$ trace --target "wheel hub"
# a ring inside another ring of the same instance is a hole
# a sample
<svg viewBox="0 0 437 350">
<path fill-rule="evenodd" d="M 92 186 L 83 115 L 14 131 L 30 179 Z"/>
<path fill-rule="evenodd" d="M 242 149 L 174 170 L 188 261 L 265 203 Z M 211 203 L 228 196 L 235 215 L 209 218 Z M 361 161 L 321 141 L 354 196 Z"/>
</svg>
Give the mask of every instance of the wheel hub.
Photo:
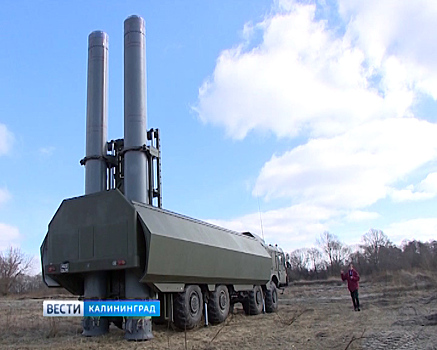
<svg viewBox="0 0 437 350">
<path fill-rule="evenodd" d="M 259 304 L 257 305 L 262 304 L 262 298 L 261 293 L 258 289 L 256 292 L 256 303 Z"/>
<path fill-rule="evenodd" d="M 224 292 L 221 292 L 220 296 L 219 297 L 219 305 L 222 310 L 224 310 L 225 309 L 227 304 L 227 300 L 226 296 Z"/>
<path fill-rule="evenodd" d="M 195 293 L 193 293 L 190 297 L 190 309 L 193 314 L 197 314 L 198 313 L 200 304 L 198 295 Z"/>
</svg>

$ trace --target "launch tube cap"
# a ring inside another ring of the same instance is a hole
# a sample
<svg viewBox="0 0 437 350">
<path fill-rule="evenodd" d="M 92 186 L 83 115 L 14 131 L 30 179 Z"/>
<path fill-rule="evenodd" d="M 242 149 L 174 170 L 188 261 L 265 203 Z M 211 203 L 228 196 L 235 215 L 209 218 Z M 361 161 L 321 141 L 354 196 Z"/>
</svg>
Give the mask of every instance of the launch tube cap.
<svg viewBox="0 0 437 350">
<path fill-rule="evenodd" d="M 90 32 L 88 39 L 88 43 L 89 43 L 88 47 L 91 48 L 97 46 L 102 46 L 108 49 L 108 36 L 105 32 L 101 31 L 95 31 L 91 33 Z"/>
<path fill-rule="evenodd" d="M 132 15 L 127 18 L 124 22 L 124 31 L 125 35 L 131 32 L 139 32 L 145 35 L 145 22 L 143 18 L 139 16 L 135 15 Z"/>
</svg>

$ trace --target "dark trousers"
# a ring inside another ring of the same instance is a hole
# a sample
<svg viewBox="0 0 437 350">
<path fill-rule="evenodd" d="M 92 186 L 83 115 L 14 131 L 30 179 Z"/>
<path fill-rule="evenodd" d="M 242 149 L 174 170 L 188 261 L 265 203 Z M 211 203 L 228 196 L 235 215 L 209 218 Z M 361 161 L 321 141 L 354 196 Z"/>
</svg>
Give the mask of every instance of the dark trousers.
<svg viewBox="0 0 437 350">
<path fill-rule="evenodd" d="M 358 290 L 357 290 L 350 292 L 354 307 L 355 311 L 357 309 L 359 309 L 359 305 Z"/>
</svg>

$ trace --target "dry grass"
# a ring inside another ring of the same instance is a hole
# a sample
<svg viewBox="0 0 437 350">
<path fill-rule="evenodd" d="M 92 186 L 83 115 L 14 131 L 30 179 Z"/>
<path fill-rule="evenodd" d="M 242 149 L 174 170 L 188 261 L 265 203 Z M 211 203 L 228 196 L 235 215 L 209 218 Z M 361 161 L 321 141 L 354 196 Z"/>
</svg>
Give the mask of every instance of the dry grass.
<svg viewBox="0 0 437 350">
<path fill-rule="evenodd" d="M 225 323 L 215 326 L 203 327 L 187 332 L 174 331 L 169 325 L 157 325 L 153 326 L 154 340 L 146 342 L 125 342 L 123 331 L 111 326 L 109 334 L 96 338 L 85 338 L 81 336 L 81 318 L 43 318 L 42 313 L 42 299 L 21 299 L 12 297 L 0 299 L 0 349 L 118 349 L 191 349 L 208 350 L 231 349 L 350 349 L 433 349 L 437 343 L 437 336 L 432 318 L 437 312 L 437 286 L 435 276 L 419 273 L 411 273 L 399 272 L 398 276 L 390 277 L 391 283 L 384 281 L 375 282 L 363 281 L 360 290 L 361 312 L 354 312 L 346 286 L 342 283 L 297 285 L 286 288 L 280 296 L 280 309 L 278 313 L 247 317 L 241 308 L 237 307 Z"/>
</svg>

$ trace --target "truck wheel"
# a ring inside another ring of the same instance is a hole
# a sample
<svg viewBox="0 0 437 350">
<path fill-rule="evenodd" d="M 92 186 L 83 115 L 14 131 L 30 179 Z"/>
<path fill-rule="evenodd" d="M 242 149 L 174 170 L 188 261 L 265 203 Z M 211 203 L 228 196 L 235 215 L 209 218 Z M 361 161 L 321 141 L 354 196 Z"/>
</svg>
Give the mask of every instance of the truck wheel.
<svg viewBox="0 0 437 350">
<path fill-rule="evenodd" d="M 208 303 L 208 313 L 209 319 L 211 323 L 216 324 L 221 323 L 225 321 L 229 313 L 230 307 L 230 301 L 228 289 L 225 285 L 218 285 L 214 292 L 210 293 L 210 297 Z"/>
<path fill-rule="evenodd" d="M 257 315 L 263 312 L 263 292 L 260 286 L 256 285 L 258 286 L 254 286 L 253 290 L 249 291 L 248 296 L 248 297 L 243 303 L 243 308 L 246 314 L 249 315 Z"/>
<path fill-rule="evenodd" d="M 266 289 L 265 294 L 265 309 L 267 313 L 269 313 L 276 312 L 278 308 L 278 296 L 277 289 L 274 283 L 270 283 L 270 285 L 268 289 Z"/>
<path fill-rule="evenodd" d="M 203 299 L 200 287 L 196 285 L 186 285 L 184 292 L 176 293 L 174 300 L 173 307 L 174 322 L 175 326 L 183 330 L 187 329 L 191 329 L 200 323 L 202 317 L 203 307 Z"/>
</svg>

